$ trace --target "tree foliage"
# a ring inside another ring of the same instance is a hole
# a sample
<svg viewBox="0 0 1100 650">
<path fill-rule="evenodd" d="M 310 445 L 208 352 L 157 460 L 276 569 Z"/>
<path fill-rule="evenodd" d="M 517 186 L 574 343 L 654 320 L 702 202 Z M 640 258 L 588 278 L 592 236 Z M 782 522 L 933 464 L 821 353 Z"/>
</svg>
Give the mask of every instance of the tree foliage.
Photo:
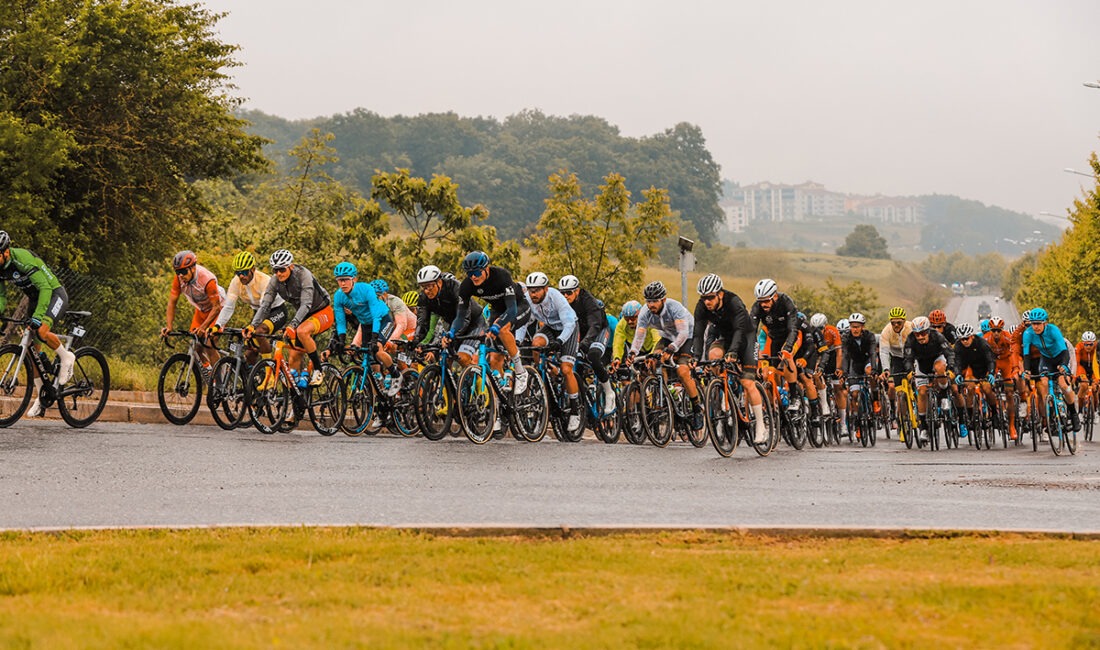
<svg viewBox="0 0 1100 650">
<path fill-rule="evenodd" d="M 652 187 L 642 192 L 643 201 L 632 204 L 623 176 L 613 173 L 608 175 L 594 200 L 585 199 L 577 175 L 563 170 L 549 178 L 550 197 L 545 201 L 546 207 L 528 244 L 537 250 L 537 269 L 555 278 L 568 274 L 576 275 L 582 284 L 608 304 L 620 304 L 638 295 L 642 287 L 643 273 L 649 261 L 657 255 L 659 241 L 671 232 L 673 222 L 667 191 Z"/>
<path fill-rule="evenodd" d="M 1007 264 L 1001 253 L 994 252 L 978 255 L 968 255 L 960 251 L 950 253 L 940 252 L 927 257 L 918 265 L 921 271 L 929 280 L 949 285 L 955 282 L 964 283 L 972 280 L 988 287 L 999 287 L 1004 277 Z"/>
<path fill-rule="evenodd" d="M 950 252 L 961 250 L 974 254 L 997 252 L 1009 255 L 1017 255 L 1037 248 L 1047 242 L 1055 241 L 1058 236 L 1058 229 L 1029 215 L 949 195 L 927 195 L 916 198 L 924 207 L 925 223 L 921 230 L 921 249 L 932 252 Z"/>
<path fill-rule="evenodd" d="M 1096 290 L 1096 280 L 1100 275 L 1100 248 L 1095 243 L 1100 240 L 1100 181 L 1083 196 L 1075 200 L 1069 218 L 1073 225 L 1065 232 L 1060 242 L 1052 244 L 1040 252 L 1033 270 L 1028 273 L 1028 262 L 1022 262 L 1016 268 L 1021 286 L 1014 297 L 1020 308 L 1044 307 L 1067 336 L 1076 336 L 1082 331 L 1095 328 L 1100 319 L 1100 294 Z M 1100 177 L 1100 163 L 1095 153 L 1089 159 L 1094 174 Z"/>
<path fill-rule="evenodd" d="M 887 242 L 873 225 L 861 224 L 856 226 L 846 238 L 845 243 L 836 250 L 837 255 L 855 257 L 878 259 L 890 259 L 887 247 Z"/>
<path fill-rule="evenodd" d="M 792 285 L 788 291 L 799 310 L 808 316 L 817 312 L 824 313 L 834 323 L 856 311 L 863 313 L 868 319 L 869 323 L 879 316 L 877 312 L 882 309 L 877 292 L 870 287 L 857 280 L 845 285 L 840 284 L 827 277 L 824 288 L 814 288 L 803 285 Z"/>
</svg>

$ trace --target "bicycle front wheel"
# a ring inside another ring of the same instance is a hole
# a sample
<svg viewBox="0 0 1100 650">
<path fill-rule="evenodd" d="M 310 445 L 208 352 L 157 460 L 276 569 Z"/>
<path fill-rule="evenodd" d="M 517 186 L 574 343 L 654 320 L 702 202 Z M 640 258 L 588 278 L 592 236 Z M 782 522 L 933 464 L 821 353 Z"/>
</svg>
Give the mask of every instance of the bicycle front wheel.
<svg viewBox="0 0 1100 650">
<path fill-rule="evenodd" d="M 512 419 L 513 431 L 518 434 L 519 438 L 527 442 L 539 442 L 545 436 L 549 423 L 549 411 L 548 400 L 544 383 L 541 376 L 533 370 L 529 369 L 527 390 L 523 393 L 514 396 Z"/>
<path fill-rule="evenodd" d="M 267 359 L 259 362 L 253 367 L 248 376 L 247 385 L 250 418 L 254 426 L 262 433 L 270 435 L 278 431 L 288 416 L 291 399 L 289 389 L 282 377 L 277 374 L 275 361 Z"/>
<path fill-rule="evenodd" d="M 60 389 L 58 404 L 61 416 L 66 423 L 75 428 L 83 428 L 96 421 L 102 412 L 107 402 L 110 390 L 110 374 L 107 362 L 103 354 L 95 348 L 85 347 L 75 351 L 74 371 L 70 382 Z"/>
<path fill-rule="evenodd" d="M 654 446 L 665 448 L 671 441 L 673 425 L 673 409 L 670 397 L 667 392 L 663 389 L 659 378 L 655 376 L 650 376 L 643 381 L 641 387 L 642 398 L 641 405 L 642 418 L 648 438 Z"/>
<path fill-rule="evenodd" d="M 344 393 L 345 406 L 345 414 L 342 421 L 342 429 L 347 436 L 358 437 L 367 432 L 367 428 L 374 416 L 376 407 L 376 397 L 372 382 L 366 375 L 362 367 L 354 366 L 348 368 L 343 372 L 341 386 Z M 371 430 L 372 435 L 377 432 Z"/>
<path fill-rule="evenodd" d="M 714 378 L 707 384 L 704 392 L 706 409 L 705 428 L 708 436 L 713 446 L 720 456 L 727 458 L 731 456 L 735 448 L 738 435 L 738 422 L 734 412 L 733 398 L 725 389 L 725 380 L 720 378 Z"/>
<path fill-rule="evenodd" d="M 212 372 L 212 380 L 207 395 L 207 405 L 216 423 L 224 430 L 233 430 L 240 424 L 247 412 L 246 382 L 244 361 L 234 357 L 222 357 L 215 365 Z"/>
<path fill-rule="evenodd" d="M 321 384 L 310 386 L 307 390 L 308 406 L 307 410 L 310 421 L 317 432 L 325 436 L 335 435 L 341 428 L 345 413 L 346 405 L 342 380 L 340 371 L 333 365 L 325 363 L 321 365 L 322 379 Z"/>
<path fill-rule="evenodd" d="M 491 438 L 498 414 L 497 398 L 490 384 L 490 379 L 483 377 L 481 366 L 470 366 L 463 370 L 459 378 L 458 391 L 459 418 L 466 436 L 476 444 L 484 444 Z"/>
<path fill-rule="evenodd" d="M 163 366 L 158 379 L 157 392 L 159 406 L 166 419 L 171 423 L 177 425 L 185 425 L 195 417 L 201 403 L 203 383 L 197 365 L 192 362 L 190 355 L 183 353 L 178 353 L 169 357 Z"/>
<path fill-rule="evenodd" d="M 636 445 L 646 444 L 647 436 L 641 411 L 641 393 L 640 384 L 636 381 L 631 381 L 621 393 L 619 406 L 621 417 L 623 434 L 629 443 Z"/>
<path fill-rule="evenodd" d="M 414 394 L 414 408 L 421 432 L 427 440 L 437 441 L 442 440 L 450 431 L 453 422 L 455 398 L 454 380 L 449 373 L 445 386 L 441 368 L 438 364 L 426 367 L 420 374 Z"/>
<path fill-rule="evenodd" d="M 29 406 L 32 397 L 34 369 L 28 352 L 20 364 L 20 356 L 24 350 L 21 346 L 12 344 L 0 347 L 0 427 L 9 427 L 21 418 Z"/>
</svg>

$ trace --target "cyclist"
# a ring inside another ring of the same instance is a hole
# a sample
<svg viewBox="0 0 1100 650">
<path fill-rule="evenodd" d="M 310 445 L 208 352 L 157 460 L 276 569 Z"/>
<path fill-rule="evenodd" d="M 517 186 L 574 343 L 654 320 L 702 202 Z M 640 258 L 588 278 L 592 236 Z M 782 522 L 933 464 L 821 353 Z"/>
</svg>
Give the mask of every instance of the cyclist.
<svg viewBox="0 0 1100 650">
<path fill-rule="evenodd" d="M 192 334 L 204 336 L 199 342 L 200 355 L 203 359 L 202 372 L 208 379 L 213 365 L 218 359 L 218 350 L 205 339 L 207 330 L 217 320 L 226 296 L 224 289 L 220 287 L 214 274 L 203 266 L 197 264 L 197 257 L 191 250 L 179 251 L 174 257 L 172 263 L 175 272 L 167 305 L 166 324 L 161 331 L 161 336 L 165 338 L 172 329 L 178 300 L 181 294 L 191 303 L 195 310 L 189 329 Z"/>
<path fill-rule="evenodd" d="M 575 312 L 578 320 L 579 350 L 586 358 L 596 377 L 604 394 L 604 402 L 603 415 L 608 416 L 614 413 L 616 405 L 615 394 L 610 382 L 610 377 L 603 359 L 605 352 L 611 341 L 612 330 L 608 326 L 608 319 L 603 302 L 594 297 L 587 289 L 581 288 L 579 279 L 573 275 L 566 275 L 559 279 L 559 290 Z"/>
<path fill-rule="evenodd" d="M 1100 367 L 1096 353 L 1097 343 L 1097 338 L 1095 333 L 1091 331 L 1086 331 L 1081 335 L 1081 340 L 1075 347 L 1075 355 L 1077 360 L 1076 377 L 1078 384 L 1078 402 L 1084 406 L 1091 393 L 1089 388 L 1100 379 Z"/>
<path fill-rule="evenodd" d="M 42 260 L 26 249 L 12 247 L 9 233 L 0 230 L 0 280 L 10 282 L 20 289 L 28 298 L 32 307 L 29 328 L 36 332 L 36 337 L 54 351 L 60 361 L 58 372 L 59 386 L 71 381 L 76 355 L 65 348 L 62 342 L 52 330 L 56 322 L 66 313 L 68 298 L 67 292 L 53 273 Z M 44 410 L 37 397 L 26 414 L 32 417 L 40 416 Z M 0 290 L 0 312 L 6 307 L 6 295 Z M 41 388 L 42 379 L 36 375 L 34 379 L 35 388 Z"/>
<path fill-rule="evenodd" d="M 1039 371 L 1040 379 L 1038 384 L 1041 401 L 1045 403 L 1048 387 L 1047 374 L 1058 372 L 1057 383 L 1065 397 L 1073 431 L 1080 431 L 1080 424 L 1076 404 L 1076 397 L 1068 383 L 1067 375 L 1069 374 L 1070 354 L 1064 338 L 1058 327 L 1048 322 L 1048 314 L 1044 308 L 1035 308 L 1030 310 L 1031 326 L 1023 335 L 1023 354 L 1028 355 L 1034 348 L 1039 350 Z"/>
<path fill-rule="evenodd" d="M 481 251 L 472 251 L 464 259 L 461 266 L 468 277 L 459 286 L 459 302 L 456 316 L 443 340 L 445 346 L 457 336 L 456 324 L 465 322 L 474 295 L 486 302 L 490 310 L 487 333 L 491 340 L 499 338 L 511 360 L 515 374 L 514 393 L 526 392 L 529 377 L 519 355 L 517 339 L 522 340 L 523 331 L 530 317 L 530 307 L 526 300 L 519 302 L 526 289 L 513 280 L 510 272 L 501 267 L 491 266 L 489 256 Z M 490 366 L 498 372 L 503 373 L 503 356 L 493 352 L 490 356 Z"/>
<path fill-rule="evenodd" d="M 799 328 L 798 311 L 792 299 L 787 295 L 778 291 L 778 287 L 774 280 L 765 278 L 759 281 L 754 288 L 755 302 L 750 312 L 754 328 L 759 328 L 762 324 L 765 334 L 764 344 L 760 347 L 761 357 L 783 357 L 781 362 L 776 368 L 787 383 L 796 382 L 797 376 L 794 355 L 802 344 L 802 335 Z"/>
<path fill-rule="evenodd" d="M 724 289 L 720 275 L 709 274 L 698 280 L 697 289 L 700 297 L 695 307 L 693 317 L 696 324 L 694 331 L 692 352 L 695 359 L 703 359 L 704 345 L 707 350 L 707 359 L 714 360 L 727 356 L 735 363 L 740 362 L 742 366 L 741 383 L 755 419 L 754 439 L 757 444 L 765 442 L 768 436 L 764 423 L 762 398 L 755 383 L 757 364 L 755 338 L 755 329 L 747 308 L 737 293 Z"/>
<path fill-rule="evenodd" d="M 578 315 L 573 309 L 566 298 L 559 290 L 549 286 L 549 276 L 540 272 L 531 272 L 525 280 L 532 318 L 538 325 L 532 337 L 532 346 L 545 350 L 550 354 L 558 354 L 564 387 L 568 402 L 569 419 L 566 426 L 569 431 L 575 431 L 580 424 L 579 384 L 574 369 L 579 346 L 578 329 Z"/>
<path fill-rule="evenodd" d="M 799 382 L 802 386 L 810 403 L 811 413 L 815 418 L 817 412 L 828 414 L 828 407 L 823 393 L 819 393 L 814 378 L 818 365 L 820 355 L 818 351 L 824 344 L 824 340 L 819 330 L 813 327 L 803 312 L 797 312 L 798 326 L 801 336 L 802 344 L 794 356 L 794 361 Z M 796 404 L 791 406 L 796 409 Z"/>
<path fill-rule="evenodd" d="M 698 431 L 704 427 L 704 418 L 699 392 L 688 364 L 691 359 L 690 351 L 688 345 L 693 336 L 694 318 L 680 302 L 667 297 L 667 290 L 661 281 L 654 281 L 645 286 L 643 293 L 647 310 L 641 312 L 627 359 L 627 364 L 632 364 L 646 337 L 646 328 L 653 327 L 661 336 L 654 350 L 660 352 L 660 361 L 665 364 L 671 359 L 675 361 L 678 375 L 691 401 L 692 407 L 691 427 Z"/>
<path fill-rule="evenodd" d="M 840 380 L 836 372 L 838 368 L 843 368 L 842 336 L 838 327 L 829 324 L 827 316 L 823 313 L 815 313 L 810 320 L 810 324 L 819 331 L 822 343 L 819 348 L 820 360 L 816 381 L 819 391 L 831 390 L 834 396 L 834 400 L 839 410 L 843 412 L 846 408 L 846 391 L 839 389 Z M 822 413 L 826 416 L 830 415 L 827 399 L 822 401 Z"/>
<path fill-rule="evenodd" d="M 958 338 L 954 346 L 955 364 L 955 384 L 961 387 L 966 378 L 981 379 L 980 388 L 986 398 L 995 419 L 1001 417 L 997 410 L 997 403 L 992 386 L 995 381 L 995 366 L 993 352 L 985 338 L 978 335 L 971 323 L 962 323 L 957 328 Z M 960 401 L 956 403 L 967 411 L 966 421 L 973 421 L 976 402 L 960 394 Z M 966 426 L 960 422 L 960 437 L 966 437 L 968 433 Z"/>
<path fill-rule="evenodd" d="M 905 344 L 905 353 L 906 373 L 912 373 L 915 369 L 919 374 L 913 378 L 913 384 L 917 389 L 917 398 L 918 414 L 921 422 L 922 438 L 929 440 L 927 419 L 928 389 L 931 375 L 940 375 L 935 380 L 937 387 L 944 389 L 950 385 L 957 398 L 957 392 L 952 384 L 948 383 L 947 370 L 954 365 L 954 350 L 944 335 L 932 329 L 930 321 L 927 317 L 920 316 L 912 320 L 912 331 Z"/>
<path fill-rule="evenodd" d="M 872 391 L 877 387 L 876 377 L 881 371 L 877 337 L 870 330 L 865 328 L 866 318 L 862 313 L 856 312 L 848 316 L 849 330 L 848 336 L 844 337 L 843 348 L 844 364 L 840 373 L 848 377 L 863 378 L 867 381 L 863 388 L 857 383 L 852 385 L 852 390 L 860 390 L 864 389 Z M 846 433 L 846 414 L 842 412 L 841 427 Z"/>
<path fill-rule="evenodd" d="M 882 331 L 880 338 L 880 360 L 890 400 L 896 402 L 895 377 L 905 374 L 904 346 L 905 342 L 912 330 L 912 324 L 907 319 L 907 314 L 905 308 L 899 306 L 891 309 L 889 313 L 889 321 Z"/>
<path fill-rule="evenodd" d="M 419 302 L 419 292 L 416 290 L 410 290 L 402 295 L 401 299 L 408 309 L 413 312 L 413 319 L 417 318 Z M 418 345 L 425 345 L 429 344 L 431 339 L 429 334 L 425 334 L 421 339 L 415 339 L 415 330 L 410 332 L 408 337 L 410 341 L 417 341 Z M 429 322 L 428 333 L 435 332 L 438 319 L 438 315 L 432 314 Z"/>
<path fill-rule="evenodd" d="M 1017 439 L 1016 421 L 1017 417 L 1017 393 L 1022 394 L 1022 381 L 1020 377 L 1021 362 L 1014 343 L 1011 331 L 1007 335 L 1004 329 L 1004 320 L 995 316 L 989 320 L 990 331 L 982 336 L 990 346 L 994 361 L 994 372 L 1004 380 L 1013 383 L 1005 390 L 1009 435 L 1012 440 Z"/>
<path fill-rule="evenodd" d="M 378 295 L 375 284 L 357 281 L 358 269 L 354 264 L 346 261 L 337 264 L 332 272 L 339 288 L 333 299 L 333 309 L 335 316 L 335 333 L 330 339 L 328 352 L 340 354 L 343 350 L 348 329 L 346 312 L 350 312 L 358 324 L 352 341 L 352 345 L 360 345 L 363 341 L 371 349 L 375 359 L 388 376 L 379 383 L 383 391 L 390 396 L 396 395 L 400 388 L 402 380 L 400 370 L 393 360 L 387 344 L 394 329 L 394 321 L 387 303 Z"/>
<path fill-rule="evenodd" d="M 417 272 L 417 282 L 420 289 L 420 297 L 418 301 L 417 328 L 413 338 L 421 342 L 441 340 L 445 333 L 454 330 L 458 338 L 479 337 L 484 333 L 485 325 L 481 309 L 475 307 L 466 311 L 465 322 L 455 323 L 460 301 L 459 292 L 460 284 L 452 274 L 444 274 L 436 265 L 426 265 Z M 459 346 L 457 355 L 460 365 L 464 367 L 474 363 L 477 352 L 477 347 L 472 340 L 464 340 Z M 437 321 L 434 329 L 430 326 L 433 319 Z"/>
<path fill-rule="evenodd" d="M 953 345 L 957 339 L 956 327 L 947 321 L 946 315 L 943 310 L 937 309 L 930 312 L 928 316 L 932 329 L 943 335 L 949 344 Z"/>
<path fill-rule="evenodd" d="M 297 309 L 285 326 L 284 337 L 293 344 L 289 353 L 289 363 L 292 368 L 300 368 L 301 351 L 305 351 L 313 366 L 313 371 L 310 377 L 310 385 L 320 385 L 323 380 L 321 362 L 313 336 L 324 332 L 334 325 L 335 317 L 329 294 L 306 267 L 294 263 L 292 253 L 285 249 L 278 249 L 269 256 L 269 264 L 272 269 L 273 279 L 269 283 L 252 321 L 242 332 L 248 340 L 268 316 L 273 306 L 276 297 L 281 297 L 284 301 L 297 305 Z"/>
<path fill-rule="evenodd" d="M 380 278 L 373 280 L 370 284 L 374 288 L 379 299 L 386 304 L 393 322 L 393 331 L 389 334 L 388 341 L 385 342 L 387 351 L 392 354 L 396 349 L 395 341 L 407 341 L 411 340 L 417 328 L 416 315 L 405 303 L 401 298 L 389 292 L 389 286 L 386 280 Z"/>
<path fill-rule="evenodd" d="M 612 348 L 612 359 L 611 366 L 612 370 L 617 370 L 628 352 L 636 331 L 640 311 L 642 307 L 641 303 L 635 300 L 625 302 L 620 313 L 620 318 L 614 332 Z M 640 350 L 643 354 L 650 354 L 661 338 L 658 332 L 652 328 L 648 328 Z"/>
<path fill-rule="evenodd" d="M 258 309 L 271 278 L 268 274 L 258 270 L 254 255 L 248 251 L 241 251 L 234 258 L 232 263 L 234 275 L 229 284 L 225 300 L 216 322 L 207 329 L 208 335 L 215 335 L 221 331 L 234 315 L 238 301 L 242 300 L 252 308 L 254 313 Z M 269 315 L 256 329 L 257 333 L 268 334 L 284 328 L 287 316 L 283 298 L 277 296 L 272 305 L 272 310 Z M 249 365 L 256 363 L 260 354 L 267 354 L 271 352 L 270 342 L 266 339 L 258 339 L 255 346 L 246 346 L 245 357 Z"/>
</svg>

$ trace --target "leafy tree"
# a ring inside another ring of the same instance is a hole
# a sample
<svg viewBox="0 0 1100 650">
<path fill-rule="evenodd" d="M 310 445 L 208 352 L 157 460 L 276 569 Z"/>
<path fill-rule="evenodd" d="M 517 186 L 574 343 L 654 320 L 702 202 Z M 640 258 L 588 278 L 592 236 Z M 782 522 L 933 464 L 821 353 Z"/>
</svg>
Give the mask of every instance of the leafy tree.
<svg viewBox="0 0 1100 650">
<path fill-rule="evenodd" d="M 528 244 L 536 249 L 538 269 L 555 278 L 568 274 L 576 275 L 582 284 L 608 304 L 620 304 L 640 293 L 646 264 L 657 255 L 657 244 L 672 229 L 672 217 L 667 191 L 655 188 L 642 191 L 643 201 L 632 205 L 624 178 L 618 174 L 609 174 L 594 200 L 585 199 L 576 175 L 563 170 L 549 178 L 550 197 L 546 201 L 546 207 Z"/>
<path fill-rule="evenodd" d="M 928 251 L 941 251 L 948 252 L 962 250 L 973 253 L 999 252 L 1011 255 L 1017 255 L 1036 248 L 1046 242 L 1055 241 L 1058 237 L 1058 229 L 1029 215 L 993 206 L 987 206 L 980 202 L 947 195 L 927 195 L 916 198 L 924 208 L 925 223 L 921 230 L 921 248 Z"/>
<path fill-rule="evenodd" d="M 827 278 L 824 287 L 815 289 L 804 285 L 792 285 L 787 292 L 792 298 L 799 310 L 808 316 L 816 312 L 826 313 L 832 323 L 846 317 L 856 311 L 863 313 L 870 321 L 877 317 L 877 313 L 882 307 L 876 291 L 858 280 L 845 285 L 838 284 L 831 278 Z"/>
<path fill-rule="evenodd" d="M 887 249 L 887 242 L 873 225 L 861 224 L 856 226 L 846 238 L 845 243 L 837 249 L 836 255 L 877 259 L 890 259 Z"/>
<path fill-rule="evenodd" d="M 1006 261 L 1000 253 L 994 252 L 978 255 L 968 255 L 961 251 L 955 251 L 949 254 L 941 251 L 927 257 L 920 263 L 919 268 L 928 279 L 945 284 L 956 282 L 974 281 L 985 286 L 998 287 L 1003 279 L 1006 267 Z"/>
<path fill-rule="evenodd" d="M 1031 273 L 1035 270 L 1039 257 L 1038 252 L 1032 252 L 1021 257 L 1005 268 L 1000 284 L 1002 295 L 1006 300 L 1014 300 L 1018 292 L 1026 282 Z"/>
</svg>

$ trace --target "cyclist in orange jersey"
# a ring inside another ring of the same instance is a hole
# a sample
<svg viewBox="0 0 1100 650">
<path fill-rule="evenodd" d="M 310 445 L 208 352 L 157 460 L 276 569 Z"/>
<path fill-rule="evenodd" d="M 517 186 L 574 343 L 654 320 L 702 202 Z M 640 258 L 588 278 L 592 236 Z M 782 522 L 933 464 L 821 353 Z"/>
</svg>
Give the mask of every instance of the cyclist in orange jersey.
<svg viewBox="0 0 1100 650">
<path fill-rule="evenodd" d="M 1021 365 L 1018 349 L 1021 344 L 1021 340 L 1004 332 L 1004 319 L 994 317 L 989 320 L 989 331 L 982 336 L 989 345 L 993 354 L 995 366 L 995 372 L 1004 379 L 1013 382 L 1013 389 L 1006 391 L 1007 407 L 1009 423 L 1010 439 L 1017 439 L 1016 419 L 1017 409 L 1017 394 L 1023 396 L 1023 383 L 1020 377 Z"/>
<path fill-rule="evenodd" d="M 1084 403 L 1089 394 L 1089 387 L 1100 379 L 1100 363 L 1096 355 L 1097 341 L 1096 333 L 1087 330 L 1081 335 L 1081 340 L 1075 347 L 1077 363 L 1075 376 L 1079 386 L 1078 392 L 1080 405 Z"/>
</svg>

